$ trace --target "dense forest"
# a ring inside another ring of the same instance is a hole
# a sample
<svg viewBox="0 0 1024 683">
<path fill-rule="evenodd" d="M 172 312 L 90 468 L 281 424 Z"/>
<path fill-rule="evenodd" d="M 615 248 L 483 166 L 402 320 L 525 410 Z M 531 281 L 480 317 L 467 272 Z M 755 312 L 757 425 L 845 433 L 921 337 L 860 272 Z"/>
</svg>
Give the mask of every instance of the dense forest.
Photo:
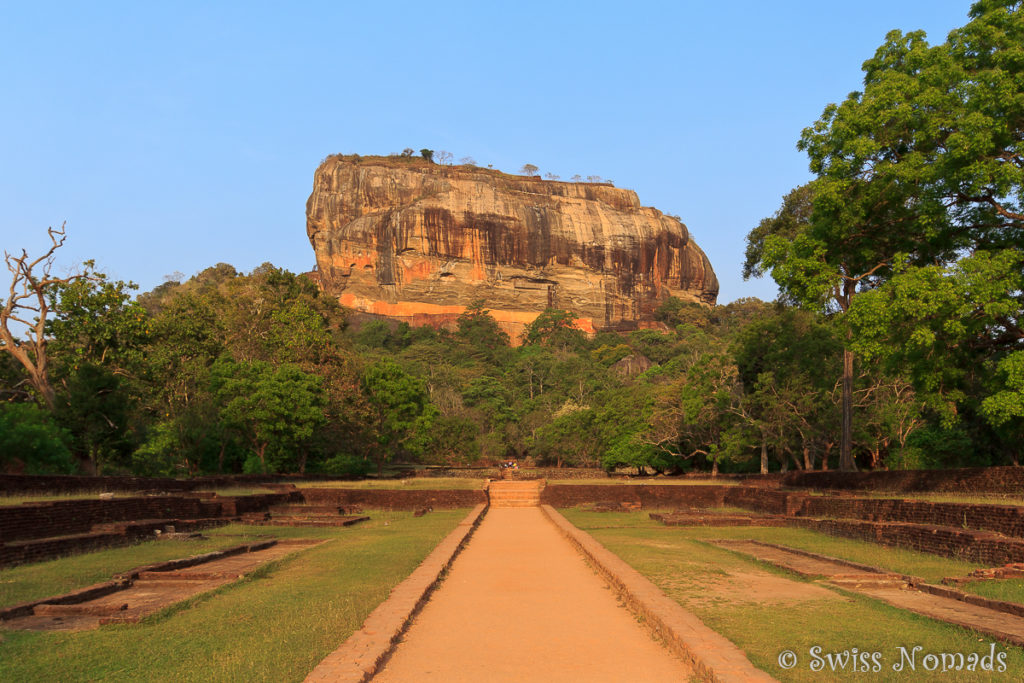
<svg viewBox="0 0 1024 683">
<path fill-rule="evenodd" d="M 1020 320 L 1024 287 L 1024 57 L 1024 10 L 1019 2 L 983 0 L 972 5 L 970 22 L 934 46 L 920 32 L 893 32 L 864 67 L 864 90 L 827 109 L 800 139 L 815 179 L 787 194 L 777 212 L 749 231 L 744 275 L 773 277 L 782 292 L 776 303 L 744 299 L 713 309 L 669 298 L 656 313 L 664 329 L 583 336 L 565 311 L 548 310 L 527 328 L 523 345 L 514 348 L 480 301 L 470 305 L 452 330 L 413 327 L 346 313 L 305 278 L 267 264 L 246 275 L 220 263 L 183 282 L 170 281 L 142 295 L 87 266 L 73 277 L 49 277 L 64 231 L 52 229 L 53 249 L 39 258 L 7 256 L 13 280 L 4 304 L 0 362 L 0 468 L 13 471 L 172 474 L 297 471 L 343 474 L 378 470 L 388 463 L 464 464 L 522 458 L 539 464 L 638 468 L 640 472 L 759 471 L 799 468 L 915 468 L 1018 463 L 1024 414 L 1024 329 Z"/>
</svg>

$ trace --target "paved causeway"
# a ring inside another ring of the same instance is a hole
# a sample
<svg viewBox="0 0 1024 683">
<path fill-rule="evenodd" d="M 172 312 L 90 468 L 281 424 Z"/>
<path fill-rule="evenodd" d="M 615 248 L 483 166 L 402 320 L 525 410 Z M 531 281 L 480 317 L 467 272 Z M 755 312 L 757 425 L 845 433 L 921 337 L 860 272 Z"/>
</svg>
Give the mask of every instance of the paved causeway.
<svg viewBox="0 0 1024 683">
<path fill-rule="evenodd" d="M 373 681 L 687 681 L 692 670 L 655 641 L 552 525 L 538 507 L 492 508 L 462 553 L 456 558 L 446 579 L 419 614 L 383 670 Z"/>
</svg>

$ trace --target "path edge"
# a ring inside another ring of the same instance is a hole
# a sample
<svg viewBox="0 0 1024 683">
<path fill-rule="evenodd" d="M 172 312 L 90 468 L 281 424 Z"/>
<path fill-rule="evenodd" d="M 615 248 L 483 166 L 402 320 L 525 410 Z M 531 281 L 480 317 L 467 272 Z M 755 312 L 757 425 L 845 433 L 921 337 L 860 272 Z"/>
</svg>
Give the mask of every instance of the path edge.
<svg viewBox="0 0 1024 683">
<path fill-rule="evenodd" d="M 487 504 L 479 504 L 434 549 L 409 576 L 393 588 L 387 599 L 371 612 L 361 627 L 316 666 L 303 681 L 311 683 L 329 681 L 341 683 L 363 683 L 371 679 L 390 655 L 415 616 L 426 603 L 432 593 L 440 584 L 453 561 L 465 546 L 483 518 L 488 508 Z"/>
<path fill-rule="evenodd" d="M 730 641 L 708 627 L 695 615 L 687 611 L 649 580 L 607 549 L 589 534 L 573 525 L 553 507 L 547 504 L 540 506 L 543 512 L 569 542 L 583 555 L 618 594 L 632 611 L 645 619 L 648 627 L 658 635 L 673 652 L 690 665 L 703 680 L 718 683 L 738 683 L 752 681 L 776 681 L 770 675 L 754 666 L 743 651 Z"/>
</svg>

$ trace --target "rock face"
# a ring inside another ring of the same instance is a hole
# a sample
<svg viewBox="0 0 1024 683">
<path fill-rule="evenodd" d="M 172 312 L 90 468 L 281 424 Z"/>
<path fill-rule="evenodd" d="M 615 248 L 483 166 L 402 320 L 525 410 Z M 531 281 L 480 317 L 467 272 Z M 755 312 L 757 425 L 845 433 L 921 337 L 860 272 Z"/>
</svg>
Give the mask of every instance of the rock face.
<svg viewBox="0 0 1024 683">
<path fill-rule="evenodd" d="M 678 220 L 639 203 L 636 193 L 603 184 L 548 181 L 467 166 L 439 166 L 416 158 L 335 156 L 325 160 L 316 171 L 313 190 L 307 204 L 307 232 L 315 252 L 321 286 L 345 306 L 365 312 L 404 320 L 414 325 L 452 323 L 470 302 L 480 299 L 515 341 L 525 326 L 547 307 L 569 310 L 578 316 L 578 326 L 588 332 L 654 327 L 653 314 L 661 301 L 670 296 L 711 305 L 717 300 L 718 281 L 707 258 Z"/>
</svg>

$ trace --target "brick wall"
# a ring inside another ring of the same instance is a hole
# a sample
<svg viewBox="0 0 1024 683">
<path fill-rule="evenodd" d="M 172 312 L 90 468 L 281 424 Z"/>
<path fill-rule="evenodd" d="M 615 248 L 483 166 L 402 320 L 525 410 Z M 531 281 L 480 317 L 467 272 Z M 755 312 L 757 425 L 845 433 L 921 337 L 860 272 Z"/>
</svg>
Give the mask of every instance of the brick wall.
<svg viewBox="0 0 1024 683">
<path fill-rule="evenodd" d="M 974 493 L 984 492 L 1003 493 L 1024 492 L 1024 467 L 1011 467 L 965 468 L 944 470 L 878 471 L 850 473 L 811 471 L 791 472 L 781 477 L 783 486 L 824 489 L 955 492 Z"/>
<path fill-rule="evenodd" d="M 944 556 L 972 561 L 995 566 L 1015 562 L 1024 562 L 1024 541 L 1002 537 L 986 532 L 914 524 L 855 520 L 814 519 L 795 517 L 787 519 L 789 525 L 813 530 L 832 535 L 862 540 L 889 546 L 896 546 Z"/>
<path fill-rule="evenodd" d="M 893 499 L 860 499 L 808 496 L 804 500 L 803 505 L 795 514 L 811 517 L 851 518 L 872 521 L 903 522 L 992 531 L 1015 537 L 1024 537 L 1024 508 L 1004 505 L 982 505 L 951 503 L 939 503 Z"/>
<path fill-rule="evenodd" d="M 90 499 L 40 502 L 11 506 L 0 506 L 0 544 L 13 541 L 44 538 L 89 532 L 95 524 L 151 519 L 193 519 L 240 515 L 244 513 L 265 510 L 271 505 L 287 502 L 296 498 L 296 494 L 276 493 L 239 497 L 207 498 L 168 496 L 138 497 L 107 500 Z"/>
<path fill-rule="evenodd" d="M 412 510 L 430 506 L 437 509 L 465 508 L 487 503 L 486 492 L 481 489 L 473 490 L 383 490 L 379 489 L 303 488 L 301 494 L 306 503 L 318 505 L 357 505 L 397 510 Z"/>
</svg>

